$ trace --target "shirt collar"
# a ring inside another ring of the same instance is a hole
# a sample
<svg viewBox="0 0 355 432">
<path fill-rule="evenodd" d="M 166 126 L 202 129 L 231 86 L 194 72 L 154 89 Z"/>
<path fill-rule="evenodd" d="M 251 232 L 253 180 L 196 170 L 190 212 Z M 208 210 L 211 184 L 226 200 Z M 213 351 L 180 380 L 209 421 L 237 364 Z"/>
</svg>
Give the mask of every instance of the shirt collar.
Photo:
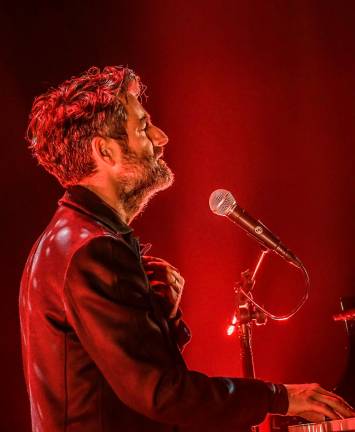
<svg viewBox="0 0 355 432">
<path fill-rule="evenodd" d="M 100 197 L 90 190 L 83 186 L 77 185 L 68 187 L 63 197 L 59 202 L 59 205 L 63 205 L 71 207 L 88 215 L 107 226 L 116 232 L 124 234 L 130 233 L 134 230 L 122 221 L 116 210 L 103 201 Z"/>
</svg>

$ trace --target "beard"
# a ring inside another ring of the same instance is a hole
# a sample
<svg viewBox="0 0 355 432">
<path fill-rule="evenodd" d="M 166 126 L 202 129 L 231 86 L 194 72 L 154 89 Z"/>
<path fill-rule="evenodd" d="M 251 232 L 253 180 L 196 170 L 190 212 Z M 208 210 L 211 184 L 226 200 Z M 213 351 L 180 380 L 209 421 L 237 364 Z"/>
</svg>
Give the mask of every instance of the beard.
<svg viewBox="0 0 355 432">
<path fill-rule="evenodd" d="M 158 192 L 166 189 L 171 186 L 174 180 L 174 174 L 163 159 L 158 159 L 158 148 L 154 155 L 139 155 L 126 148 L 123 156 L 124 174 L 121 174 L 117 184 L 117 191 L 126 214 L 130 214 L 130 219 L 133 219 L 137 214 L 142 212 L 152 197 Z"/>
</svg>

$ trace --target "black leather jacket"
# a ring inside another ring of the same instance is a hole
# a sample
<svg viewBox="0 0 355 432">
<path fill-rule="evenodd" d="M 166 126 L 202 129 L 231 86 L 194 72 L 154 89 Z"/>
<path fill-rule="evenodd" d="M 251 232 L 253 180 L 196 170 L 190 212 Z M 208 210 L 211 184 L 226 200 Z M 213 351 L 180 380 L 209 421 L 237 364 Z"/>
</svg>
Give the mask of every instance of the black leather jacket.
<svg viewBox="0 0 355 432">
<path fill-rule="evenodd" d="M 139 245 L 130 228 L 121 221 L 116 212 L 86 188 L 75 186 L 66 192 L 52 220 L 31 251 L 22 278 L 20 297 L 20 311 L 24 369 L 30 401 L 33 432 L 122 432 L 215 431 L 229 431 L 262 421 L 268 411 L 284 413 L 287 409 L 287 396 L 283 386 L 271 386 L 261 381 L 230 378 L 213 378 L 187 369 L 181 355 L 181 347 L 189 340 L 189 330 L 180 318 L 172 322 L 167 320 L 151 290 L 140 259 Z"/>
</svg>

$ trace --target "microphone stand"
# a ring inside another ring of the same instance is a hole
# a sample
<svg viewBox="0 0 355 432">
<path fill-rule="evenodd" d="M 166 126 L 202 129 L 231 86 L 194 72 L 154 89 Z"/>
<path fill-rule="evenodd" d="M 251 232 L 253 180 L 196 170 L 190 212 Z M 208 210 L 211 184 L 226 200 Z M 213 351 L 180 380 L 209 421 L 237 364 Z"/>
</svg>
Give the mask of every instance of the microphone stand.
<svg viewBox="0 0 355 432">
<path fill-rule="evenodd" d="M 262 249 L 261 253 L 252 275 L 249 269 L 245 271 L 241 272 L 241 280 L 235 285 L 236 303 L 236 307 L 231 326 L 229 328 L 229 334 L 231 334 L 236 326 L 240 347 L 240 354 L 242 366 L 242 377 L 247 378 L 255 378 L 255 373 L 252 348 L 252 324 L 254 321 L 256 325 L 262 325 L 266 323 L 267 319 L 266 315 L 251 302 L 243 293 L 244 291 L 249 297 L 253 297 L 251 292 L 255 284 L 256 275 L 261 266 L 263 260 L 269 249 Z M 258 426 L 252 426 L 252 432 L 258 432 L 259 430 Z"/>
</svg>

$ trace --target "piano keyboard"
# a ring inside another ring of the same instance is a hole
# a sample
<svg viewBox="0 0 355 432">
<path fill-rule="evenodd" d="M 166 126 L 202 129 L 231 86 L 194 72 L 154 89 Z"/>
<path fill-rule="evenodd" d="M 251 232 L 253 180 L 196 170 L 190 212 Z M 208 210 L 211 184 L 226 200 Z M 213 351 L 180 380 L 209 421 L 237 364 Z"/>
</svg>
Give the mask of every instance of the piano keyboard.
<svg viewBox="0 0 355 432">
<path fill-rule="evenodd" d="M 341 432 L 339 431 L 346 432 L 355 432 L 355 417 L 351 418 L 337 420 L 327 421 L 319 423 L 313 423 L 290 426 L 288 428 L 288 432 Z"/>
</svg>

